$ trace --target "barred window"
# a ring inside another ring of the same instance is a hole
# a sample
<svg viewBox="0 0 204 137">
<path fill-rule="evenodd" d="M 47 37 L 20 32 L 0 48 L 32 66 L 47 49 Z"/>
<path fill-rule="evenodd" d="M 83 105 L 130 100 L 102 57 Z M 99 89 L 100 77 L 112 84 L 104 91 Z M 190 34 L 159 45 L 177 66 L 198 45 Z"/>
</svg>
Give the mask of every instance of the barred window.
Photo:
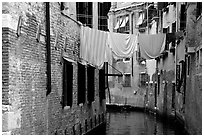
<svg viewBox="0 0 204 137">
<path fill-rule="evenodd" d="M 98 19 L 98 29 L 101 30 L 108 31 L 108 17 L 107 15 L 109 11 L 111 6 L 111 2 L 98 2 L 98 16 L 99 14 Z"/>
<path fill-rule="evenodd" d="M 77 21 L 80 21 L 81 23 L 86 25 L 87 26 L 91 27 L 93 26 L 92 23 L 93 16 L 92 9 L 92 2 L 76 2 L 77 17 Z"/>
</svg>

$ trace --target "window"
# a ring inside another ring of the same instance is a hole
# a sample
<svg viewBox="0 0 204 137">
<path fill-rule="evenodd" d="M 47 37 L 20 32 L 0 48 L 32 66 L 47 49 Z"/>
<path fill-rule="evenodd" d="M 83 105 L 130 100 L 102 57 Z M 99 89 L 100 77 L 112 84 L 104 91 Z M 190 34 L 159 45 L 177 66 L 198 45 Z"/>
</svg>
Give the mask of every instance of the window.
<svg viewBox="0 0 204 137">
<path fill-rule="evenodd" d="M 60 9 L 62 12 L 65 8 L 64 2 L 60 2 Z"/>
<path fill-rule="evenodd" d="M 188 63 L 187 64 L 187 74 L 189 77 L 190 73 L 190 56 L 188 56 L 187 59 Z"/>
<path fill-rule="evenodd" d="M 148 80 L 148 74 L 144 73 L 146 72 L 142 72 L 138 75 L 140 75 L 140 84 L 141 86 L 145 86 L 145 85 Z"/>
<path fill-rule="evenodd" d="M 72 98 L 73 91 L 73 67 L 72 63 L 65 60 L 62 61 L 64 61 L 63 66 L 63 88 L 62 103 L 63 107 L 68 106 L 70 106 L 71 108 L 72 105 L 73 96 Z"/>
<path fill-rule="evenodd" d="M 98 16 L 99 14 L 98 21 L 98 26 L 99 24 L 98 29 L 101 30 L 108 31 L 108 26 L 107 22 L 108 16 L 107 15 L 109 11 L 111 6 L 111 2 L 98 2 Z"/>
<path fill-rule="evenodd" d="M 180 30 L 185 30 L 186 28 L 186 6 L 185 5 L 181 5 L 180 19 Z"/>
<path fill-rule="evenodd" d="M 126 87 L 130 87 L 131 85 L 131 74 L 125 74 L 125 81 L 123 86 Z"/>
<path fill-rule="evenodd" d="M 202 13 L 202 2 L 197 2 L 197 6 L 196 10 L 197 8 L 196 14 L 196 18 L 198 18 Z"/>
<path fill-rule="evenodd" d="M 172 83 L 172 105 L 171 105 L 174 110 L 175 107 L 175 83 Z"/>
<path fill-rule="evenodd" d="M 130 29 L 129 20 L 129 15 L 125 15 L 127 16 L 122 16 L 118 17 L 118 20 L 121 20 L 121 22 L 118 29 L 117 28 L 117 32 L 129 34 Z"/>
<path fill-rule="evenodd" d="M 202 49 L 200 49 L 200 58 L 199 62 L 202 67 Z"/>
<path fill-rule="evenodd" d="M 163 28 L 163 33 L 169 33 L 169 29 L 170 29 L 168 26 L 167 28 Z M 169 44 L 167 42 L 165 45 L 165 50 L 169 50 Z"/>
<path fill-rule="evenodd" d="M 95 90 L 95 68 L 89 65 L 87 68 L 87 76 L 88 90 L 87 99 L 88 97 L 88 102 L 89 104 L 94 101 L 95 92 L 94 94 Z"/>
<path fill-rule="evenodd" d="M 158 74 L 158 78 L 157 81 L 158 81 L 157 83 L 158 87 L 157 85 L 158 89 L 158 96 L 160 93 L 160 74 Z"/>
<path fill-rule="evenodd" d="M 157 107 L 157 83 L 154 83 L 154 90 L 155 94 L 154 92 L 155 100 L 155 107 Z"/>
<path fill-rule="evenodd" d="M 180 70 L 180 65 L 176 65 L 176 88 L 179 93 L 180 91 L 180 72 L 181 68 Z"/>
<path fill-rule="evenodd" d="M 130 61 L 130 58 L 125 58 L 124 61 Z"/>
<path fill-rule="evenodd" d="M 197 67 L 199 64 L 199 59 L 200 57 L 199 53 L 199 49 L 196 53 L 196 61 Z"/>
<path fill-rule="evenodd" d="M 92 2 L 76 2 L 77 16 L 77 20 L 81 22 L 81 23 L 86 25 L 87 26 L 92 27 L 92 20 L 93 16 L 92 11 Z"/>
<path fill-rule="evenodd" d="M 124 60 L 122 59 L 117 59 L 116 62 L 120 62 Z"/>
<path fill-rule="evenodd" d="M 85 74 L 86 72 L 85 65 L 83 65 L 80 63 L 78 63 L 78 105 L 81 103 L 85 103 L 85 98 L 86 84 L 86 79 Z"/>
<path fill-rule="evenodd" d="M 103 67 L 103 68 L 99 70 L 99 93 L 100 103 L 104 98 L 105 100 L 105 67 Z"/>
<path fill-rule="evenodd" d="M 201 70 L 202 62 L 202 49 L 198 49 L 200 50 L 197 50 L 196 55 L 196 70 L 199 72 Z"/>
<path fill-rule="evenodd" d="M 172 25 L 172 33 L 175 33 L 176 31 L 176 23 L 175 21 Z M 176 41 L 174 41 L 176 40 L 172 41 L 172 47 L 176 47 L 175 46 Z"/>
<path fill-rule="evenodd" d="M 163 28 L 163 33 L 169 33 L 169 27 L 165 28 Z"/>
</svg>

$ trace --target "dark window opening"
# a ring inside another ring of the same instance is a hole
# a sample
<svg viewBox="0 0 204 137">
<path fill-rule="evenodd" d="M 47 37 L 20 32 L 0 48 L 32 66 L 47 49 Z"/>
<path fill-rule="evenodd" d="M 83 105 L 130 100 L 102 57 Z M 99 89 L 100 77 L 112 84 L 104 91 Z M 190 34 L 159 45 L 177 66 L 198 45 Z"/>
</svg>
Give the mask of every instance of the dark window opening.
<svg viewBox="0 0 204 137">
<path fill-rule="evenodd" d="M 155 94 L 154 92 L 155 96 L 155 107 L 157 107 L 157 83 L 155 83 L 154 87 L 155 85 L 154 89 L 155 88 L 154 90 Z"/>
<path fill-rule="evenodd" d="M 169 33 L 169 27 L 165 28 L 163 28 L 163 33 Z"/>
<path fill-rule="evenodd" d="M 186 5 L 181 5 L 180 19 L 180 30 L 185 30 L 186 28 Z"/>
<path fill-rule="evenodd" d="M 71 107 L 72 105 L 73 96 L 72 98 L 73 91 L 73 67 L 72 63 L 65 60 L 64 59 L 63 70 L 63 88 L 62 103 L 63 107 L 68 106 L 69 106 Z"/>
<path fill-rule="evenodd" d="M 163 33 L 169 33 L 170 28 L 168 26 L 167 28 L 163 28 Z M 169 50 L 169 44 L 167 42 L 165 45 L 165 50 Z"/>
<path fill-rule="evenodd" d="M 107 21 L 108 23 L 108 17 L 107 15 L 109 11 L 111 6 L 111 2 L 98 2 L 98 29 L 101 30 L 108 31 L 108 26 Z"/>
<path fill-rule="evenodd" d="M 130 58 L 125 58 L 124 61 L 130 61 Z"/>
<path fill-rule="evenodd" d="M 105 67 L 103 67 L 103 68 L 99 70 L 99 93 L 100 103 L 104 98 L 105 100 Z"/>
<path fill-rule="evenodd" d="M 124 60 L 122 59 L 117 59 L 116 62 L 120 62 Z"/>
<path fill-rule="evenodd" d="M 197 2 L 197 6 L 196 10 L 197 8 L 196 14 L 196 18 L 198 18 L 202 13 L 202 2 Z"/>
<path fill-rule="evenodd" d="M 188 63 L 187 64 L 187 74 L 189 77 L 190 73 L 190 56 L 188 56 L 187 59 Z"/>
<path fill-rule="evenodd" d="M 172 83 L 172 107 L 174 110 L 175 106 L 175 83 Z"/>
<path fill-rule="evenodd" d="M 92 27 L 92 21 L 93 17 L 92 10 L 92 2 L 76 2 L 77 17 L 77 21 L 80 21 L 81 23 L 86 25 L 87 26 Z"/>
<path fill-rule="evenodd" d="M 158 87 L 157 85 L 158 89 L 158 96 L 160 93 L 160 75 L 158 75 L 158 83 L 157 81 L 158 85 L 157 83 Z"/>
<path fill-rule="evenodd" d="M 175 21 L 172 25 L 172 33 L 175 33 L 176 31 L 176 23 Z M 176 41 L 174 41 L 176 40 L 172 41 L 172 47 L 176 47 L 175 46 Z"/>
<path fill-rule="evenodd" d="M 60 2 L 60 9 L 62 12 L 65 8 L 64 2 Z"/>
<path fill-rule="evenodd" d="M 86 78 L 85 74 L 86 72 L 85 65 L 83 65 L 80 63 L 78 63 L 78 105 L 81 103 L 85 103 L 85 98 L 86 84 Z"/>
<path fill-rule="evenodd" d="M 87 68 L 87 79 L 88 87 L 88 91 L 87 95 L 88 101 L 89 104 L 94 101 L 95 91 L 95 68 L 89 65 Z"/>
</svg>

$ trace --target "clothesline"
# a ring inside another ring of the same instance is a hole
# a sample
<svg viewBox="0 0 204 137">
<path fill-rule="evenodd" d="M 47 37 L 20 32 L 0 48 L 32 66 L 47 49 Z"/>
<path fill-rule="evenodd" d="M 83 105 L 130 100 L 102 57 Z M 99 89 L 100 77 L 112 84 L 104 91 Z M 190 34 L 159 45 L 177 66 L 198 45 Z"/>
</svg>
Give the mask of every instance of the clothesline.
<svg viewBox="0 0 204 137">
<path fill-rule="evenodd" d="M 132 57 L 134 52 L 139 51 L 144 59 L 153 59 L 161 55 L 165 48 L 166 40 L 166 33 L 152 34 L 126 34 L 103 31 L 97 29 L 93 29 L 88 27 L 81 26 L 80 35 L 80 58 L 87 62 L 86 63 L 94 65 L 99 67 L 99 69 L 103 67 L 104 62 L 110 62 L 112 58 L 119 59 L 123 58 Z"/>
</svg>

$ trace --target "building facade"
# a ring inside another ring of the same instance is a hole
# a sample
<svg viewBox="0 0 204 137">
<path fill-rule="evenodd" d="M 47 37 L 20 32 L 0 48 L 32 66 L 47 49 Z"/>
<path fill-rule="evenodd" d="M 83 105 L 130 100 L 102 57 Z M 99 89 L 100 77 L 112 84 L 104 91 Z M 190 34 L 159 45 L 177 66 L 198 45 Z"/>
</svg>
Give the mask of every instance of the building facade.
<svg viewBox="0 0 204 137">
<path fill-rule="evenodd" d="M 2 128 L 3 134 L 18 134 L 22 135 L 35 134 L 47 134 L 52 135 L 57 134 L 61 135 L 68 134 L 85 134 L 105 122 L 106 111 L 105 102 L 105 84 L 98 84 L 105 82 L 104 69 L 100 70 L 97 67 L 89 65 L 83 65 L 79 57 L 80 37 L 80 25 L 84 25 L 103 30 L 107 29 L 107 17 L 100 13 L 107 8 L 110 3 L 99 3 L 53 2 L 48 3 L 36 2 L 4 2 L 2 5 Z M 85 11 L 79 11 L 78 7 L 86 9 Z"/>
<path fill-rule="evenodd" d="M 146 65 L 146 61 L 141 59 L 139 56 L 139 52 L 137 51 L 129 58 L 119 59 L 115 59 L 113 58 L 111 64 L 110 62 L 109 67 L 108 69 L 110 74 L 123 74 L 120 76 L 113 76 L 109 77 L 109 84 L 111 95 L 111 103 L 131 105 L 137 107 L 144 107 L 144 95 L 146 79 L 148 79 Z M 110 32 L 114 32 L 126 34 L 136 34 L 140 31 L 136 25 L 137 23 L 137 19 L 139 18 L 139 13 L 140 9 L 142 11 L 145 7 L 145 3 L 141 2 L 112 2 L 111 8 L 108 14 L 108 28 Z M 105 100 L 108 102 L 110 100 Z"/>
<path fill-rule="evenodd" d="M 139 88 L 139 83 L 144 83 L 145 87 L 142 94 L 136 96 L 132 94 L 128 96 L 124 97 L 127 101 L 122 101 L 125 99 L 114 99 L 120 101 L 114 101 L 117 103 L 128 104 L 128 101 L 135 102 L 129 105 L 139 106 L 143 106 L 151 111 L 156 112 L 161 116 L 175 118 L 181 122 L 185 127 L 189 134 L 202 134 L 202 83 L 202 58 L 202 2 L 193 3 L 185 2 L 150 2 L 146 3 L 140 2 L 141 3 L 133 2 L 113 2 L 109 15 L 109 30 L 114 32 L 134 34 L 153 34 L 166 33 L 166 43 L 164 52 L 157 58 L 150 60 L 144 60 L 140 55 L 140 51 L 136 52 L 130 60 L 129 64 L 125 64 L 123 60 L 121 60 L 123 63 L 113 60 L 112 65 L 123 73 L 129 73 L 133 72 L 131 76 L 131 87 L 130 91 L 135 88 L 136 84 Z M 118 83 L 117 78 L 113 77 L 114 78 L 109 80 L 113 88 L 122 86 L 117 84 Z M 142 65 L 134 66 L 138 64 L 143 61 L 144 67 Z M 117 73 L 115 70 L 111 73 Z M 129 100 L 134 97 L 133 101 Z M 125 78 L 123 78 L 123 82 L 125 82 Z M 124 86 L 119 90 L 123 90 Z M 123 93 L 128 95 L 128 92 Z M 115 98 L 120 98 L 115 95 Z M 142 74 L 144 77 L 140 78 Z M 149 75 L 146 78 L 145 75 Z M 118 96 L 123 96 L 122 94 Z"/>
</svg>

